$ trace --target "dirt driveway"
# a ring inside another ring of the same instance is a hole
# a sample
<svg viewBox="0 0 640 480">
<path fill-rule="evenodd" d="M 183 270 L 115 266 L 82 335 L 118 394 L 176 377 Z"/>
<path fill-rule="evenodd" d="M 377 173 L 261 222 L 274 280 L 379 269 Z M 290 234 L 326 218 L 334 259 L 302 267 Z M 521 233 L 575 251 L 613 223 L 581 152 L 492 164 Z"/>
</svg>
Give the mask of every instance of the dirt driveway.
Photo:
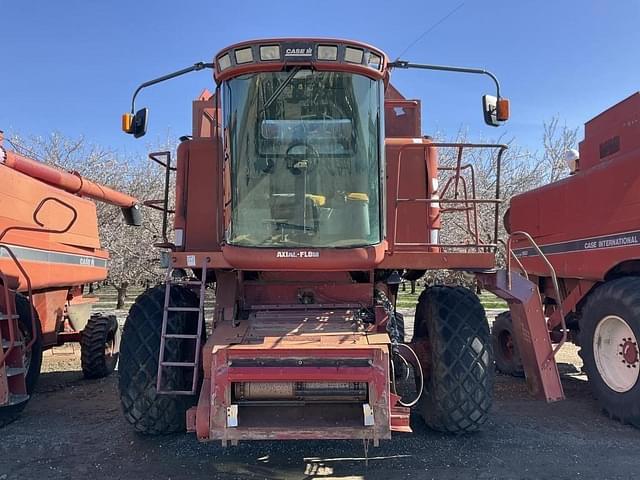
<svg viewBox="0 0 640 480">
<path fill-rule="evenodd" d="M 640 431 L 610 420 L 600 413 L 583 377 L 573 374 L 565 375 L 564 383 L 568 400 L 550 406 L 528 398 L 523 380 L 501 376 L 497 378 L 496 399 L 492 420 L 481 433 L 464 437 L 447 436 L 427 430 L 418 418 L 414 420 L 416 435 L 398 435 L 369 452 L 369 463 L 365 463 L 362 444 L 355 442 L 255 442 L 224 449 L 217 444 L 199 444 L 191 434 L 147 439 L 134 433 L 122 417 L 117 397 L 116 377 L 97 381 L 82 381 L 77 354 L 67 348 L 67 354 L 47 355 L 38 391 L 19 420 L 0 431 L 0 480 L 21 479 L 221 479 L 372 479 L 549 478 L 637 478 L 640 473 Z M 573 350 L 567 350 L 563 360 L 577 361 Z M 571 365 L 564 364 L 563 371 L 576 371 Z"/>
</svg>

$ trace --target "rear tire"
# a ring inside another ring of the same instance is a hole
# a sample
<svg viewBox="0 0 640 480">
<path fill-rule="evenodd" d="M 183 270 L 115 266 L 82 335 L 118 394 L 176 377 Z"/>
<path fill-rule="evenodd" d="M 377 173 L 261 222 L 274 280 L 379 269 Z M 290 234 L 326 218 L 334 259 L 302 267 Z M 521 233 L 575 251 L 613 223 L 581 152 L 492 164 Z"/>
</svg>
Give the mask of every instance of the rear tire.
<svg viewBox="0 0 640 480">
<path fill-rule="evenodd" d="M 580 322 L 580 352 L 591 387 L 602 408 L 612 417 L 640 428 L 640 392 L 638 347 L 637 342 L 640 337 L 640 277 L 626 277 L 607 282 L 597 288 L 589 295 L 582 311 Z"/>
<path fill-rule="evenodd" d="M 520 377 L 524 376 L 524 371 L 521 359 L 513 332 L 513 326 L 510 312 L 503 312 L 497 316 L 491 327 L 491 331 L 494 357 L 497 370 L 505 374 Z"/>
<path fill-rule="evenodd" d="M 119 331 L 117 319 L 114 315 L 105 316 L 95 315 L 90 318 L 82 333 L 81 340 L 81 362 L 83 374 L 86 379 L 96 379 L 103 378 L 111 374 L 114 370 L 118 361 L 119 351 Z"/>
<path fill-rule="evenodd" d="M 29 396 L 33 395 L 41 369 L 43 349 L 41 327 L 39 318 L 36 310 L 34 309 L 36 332 L 36 340 L 32 346 L 29 354 L 27 374 L 25 380 L 27 392 Z M 17 293 L 15 297 L 16 307 L 16 312 L 20 317 L 18 321 L 22 336 L 27 336 L 25 344 L 33 337 L 30 312 L 30 300 L 25 296 Z M 0 408 L 0 428 L 1 428 L 17 419 L 19 415 L 26 406 L 28 400 L 18 404 Z"/>
<path fill-rule="evenodd" d="M 434 286 L 426 290 L 420 295 L 416 311 L 414 342 L 428 340 L 429 346 L 421 359 L 428 364 L 429 378 L 425 380 L 425 389 L 418 405 L 419 412 L 429 427 L 435 430 L 450 433 L 464 433 L 476 431 L 486 422 L 491 407 L 494 376 L 491 343 L 485 312 L 477 296 L 464 287 Z"/>
<path fill-rule="evenodd" d="M 124 326 L 120 350 L 119 383 L 121 405 L 126 419 L 140 433 L 152 435 L 165 434 L 185 430 L 185 418 L 187 409 L 196 403 L 198 395 L 158 395 L 156 389 L 165 289 L 163 284 L 141 294 L 132 306 Z M 167 332 L 196 333 L 198 316 L 196 312 L 170 312 Z M 186 374 L 182 368 L 169 368 L 163 375 L 166 387 L 179 390 L 191 388 L 191 370 Z M 183 287 L 171 286 L 170 306 L 197 307 L 198 303 L 197 295 Z M 192 352 L 180 348 L 181 341 L 166 341 L 165 361 L 187 361 Z"/>
</svg>

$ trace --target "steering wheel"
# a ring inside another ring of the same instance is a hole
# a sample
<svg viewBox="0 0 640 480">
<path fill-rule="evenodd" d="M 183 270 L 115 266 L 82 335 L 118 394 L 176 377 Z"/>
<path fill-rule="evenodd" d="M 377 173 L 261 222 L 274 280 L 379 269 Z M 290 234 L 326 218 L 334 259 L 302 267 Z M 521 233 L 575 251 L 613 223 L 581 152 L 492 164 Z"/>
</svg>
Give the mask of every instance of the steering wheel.
<svg viewBox="0 0 640 480">
<path fill-rule="evenodd" d="M 285 152 L 285 157 L 287 169 L 294 175 L 299 175 L 305 172 L 309 173 L 314 169 L 319 158 L 319 154 L 315 147 L 308 143 L 301 141 L 291 143 Z M 292 150 L 299 146 L 304 146 L 304 154 L 296 153 L 291 153 Z"/>
</svg>

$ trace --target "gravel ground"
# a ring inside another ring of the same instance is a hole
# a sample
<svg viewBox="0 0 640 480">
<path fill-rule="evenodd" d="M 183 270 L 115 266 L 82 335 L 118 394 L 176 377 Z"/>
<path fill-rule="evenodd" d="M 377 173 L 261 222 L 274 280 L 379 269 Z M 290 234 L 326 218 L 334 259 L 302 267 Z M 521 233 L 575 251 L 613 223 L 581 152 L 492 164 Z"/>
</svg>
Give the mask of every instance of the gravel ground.
<svg viewBox="0 0 640 480">
<path fill-rule="evenodd" d="M 0 431 L 0 479 L 168 479 L 172 478 L 209 479 L 372 479 L 547 478 L 636 478 L 640 469 L 640 431 L 613 421 L 602 415 L 580 371 L 579 360 L 572 345 L 562 350 L 561 367 L 567 400 L 552 405 L 529 399 L 523 379 L 497 376 L 493 416 L 481 433 L 466 436 L 447 436 L 428 430 L 418 417 L 413 419 L 414 434 L 400 434 L 369 451 L 369 460 L 365 462 L 363 445 L 357 442 L 339 441 L 271 442 L 247 442 L 225 449 L 216 443 L 200 444 L 189 434 L 149 438 L 136 435 L 122 417 L 117 396 L 117 375 L 99 381 L 86 381 L 81 378 L 78 345 L 69 345 L 47 353 L 37 392 L 19 420 Z"/>
</svg>

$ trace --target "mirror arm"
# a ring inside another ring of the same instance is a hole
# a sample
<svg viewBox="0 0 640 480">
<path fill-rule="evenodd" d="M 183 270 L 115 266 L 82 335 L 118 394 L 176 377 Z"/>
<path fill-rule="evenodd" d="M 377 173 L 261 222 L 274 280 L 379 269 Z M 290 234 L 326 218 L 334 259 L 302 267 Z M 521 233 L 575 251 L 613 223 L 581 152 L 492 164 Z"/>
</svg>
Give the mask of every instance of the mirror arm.
<svg viewBox="0 0 640 480">
<path fill-rule="evenodd" d="M 475 68 L 450 66 L 441 65 L 425 64 L 412 63 L 407 61 L 397 60 L 393 62 L 390 62 L 388 66 L 391 68 L 400 68 L 407 69 L 412 68 L 419 69 L 454 72 L 463 73 L 480 74 L 489 76 L 495 84 L 496 88 L 496 97 L 500 100 L 500 85 L 496 76 L 487 70 Z"/>
<path fill-rule="evenodd" d="M 194 71 L 198 71 L 207 68 L 214 68 L 214 64 L 210 63 L 198 62 L 191 66 L 172 73 L 167 74 L 163 76 L 147 81 L 138 86 L 133 95 L 131 103 L 131 113 L 134 114 L 135 110 L 135 101 L 138 94 L 141 90 L 145 88 L 174 78 Z"/>
</svg>

